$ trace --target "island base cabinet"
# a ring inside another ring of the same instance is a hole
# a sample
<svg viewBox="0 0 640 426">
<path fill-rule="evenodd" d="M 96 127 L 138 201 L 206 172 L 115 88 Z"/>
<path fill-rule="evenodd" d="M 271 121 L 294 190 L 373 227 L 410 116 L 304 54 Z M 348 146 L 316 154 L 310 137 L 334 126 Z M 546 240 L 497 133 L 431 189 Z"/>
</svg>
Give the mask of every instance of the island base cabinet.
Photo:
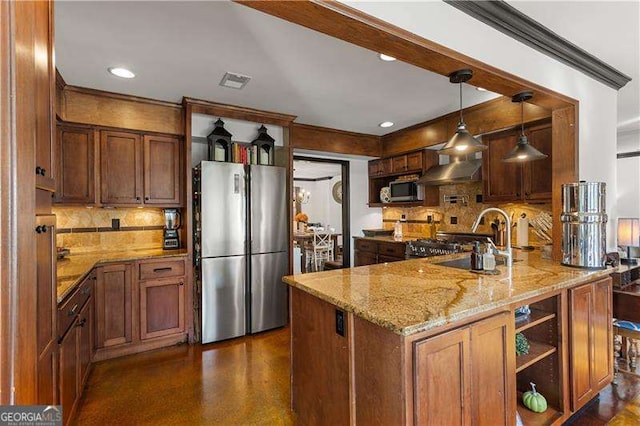
<svg viewBox="0 0 640 426">
<path fill-rule="evenodd" d="M 290 300 L 292 316 L 296 320 L 291 322 L 292 355 L 292 409 L 297 415 L 298 423 L 302 425 L 322 424 L 339 425 L 353 424 L 351 419 L 350 366 L 350 331 L 351 317 L 343 312 L 344 337 L 336 332 L 336 307 L 297 289 L 291 288 Z"/>
<path fill-rule="evenodd" d="M 569 290 L 570 318 L 570 345 L 571 407 L 572 411 L 576 411 L 580 408 L 611 382 L 613 375 L 613 353 L 612 310 L 612 283 L 611 278 L 605 278 Z"/>
<path fill-rule="evenodd" d="M 471 325 L 414 343 L 414 422 L 419 425 L 512 425 L 515 421 L 515 350 L 513 320 L 509 313 L 504 313 L 480 321 Z"/>
</svg>

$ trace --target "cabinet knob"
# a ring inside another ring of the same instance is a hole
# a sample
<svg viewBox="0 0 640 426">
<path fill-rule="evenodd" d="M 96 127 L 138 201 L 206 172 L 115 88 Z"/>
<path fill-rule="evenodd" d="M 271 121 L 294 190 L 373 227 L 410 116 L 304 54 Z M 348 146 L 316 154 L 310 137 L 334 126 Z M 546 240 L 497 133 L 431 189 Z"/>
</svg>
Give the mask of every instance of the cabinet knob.
<svg viewBox="0 0 640 426">
<path fill-rule="evenodd" d="M 145 201 L 146 199 L 148 202 L 149 198 L 150 197 L 145 197 Z"/>
<path fill-rule="evenodd" d="M 38 234 L 47 232 L 47 227 L 44 225 L 40 225 L 35 228 L 36 233 L 38 233 Z"/>
<path fill-rule="evenodd" d="M 76 327 L 84 327 L 85 323 L 86 325 L 87 320 L 88 319 L 84 318 L 83 319 L 79 321 L 76 325 Z"/>
<path fill-rule="evenodd" d="M 182 282 L 179 282 L 179 285 L 182 286 L 184 285 L 184 282 L 180 281 Z"/>
<path fill-rule="evenodd" d="M 136 198 L 137 202 L 138 201 L 141 199 L 138 195 Z"/>
<path fill-rule="evenodd" d="M 46 169 L 42 168 L 41 169 L 41 176 L 45 176 L 46 174 Z"/>
</svg>

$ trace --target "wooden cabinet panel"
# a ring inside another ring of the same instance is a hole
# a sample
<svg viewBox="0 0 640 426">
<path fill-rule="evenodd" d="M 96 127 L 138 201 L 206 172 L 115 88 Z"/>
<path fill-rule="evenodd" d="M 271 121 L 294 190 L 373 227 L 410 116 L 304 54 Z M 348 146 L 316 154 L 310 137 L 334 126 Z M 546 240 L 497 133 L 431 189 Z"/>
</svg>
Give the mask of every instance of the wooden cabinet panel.
<svg viewBox="0 0 640 426">
<path fill-rule="evenodd" d="M 423 155 L 422 151 L 418 151 L 413 153 L 407 154 L 407 171 L 422 171 L 423 167 Z"/>
<path fill-rule="evenodd" d="M 528 129 L 526 133 L 530 144 L 544 154 L 548 155 L 547 158 L 530 162 L 524 165 L 524 198 L 530 200 L 550 200 L 552 191 L 552 164 L 551 160 L 552 146 L 552 130 L 550 125 L 544 125 Z"/>
<path fill-rule="evenodd" d="M 491 135 L 483 137 L 483 143 L 488 144 L 488 149 L 483 152 L 483 167 L 484 201 L 512 201 L 522 198 L 521 181 L 521 164 L 513 163 L 503 163 L 502 158 L 517 144 L 517 135 L 512 132 L 510 134 L 494 136 Z"/>
<path fill-rule="evenodd" d="M 54 199 L 55 203 L 92 205 L 96 203 L 95 188 L 95 157 L 94 130 L 86 127 L 59 126 L 57 131 L 56 148 L 56 156 L 58 160 L 57 168 L 56 191 Z"/>
<path fill-rule="evenodd" d="M 403 258 L 405 257 L 406 247 L 405 243 L 396 242 L 398 243 L 392 242 L 378 242 L 378 253 L 381 255 Z"/>
<path fill-rule="evenodd" d="M 88 376 L 90 364 L 92 360 L 93 348 L 93 300 L 89 299 L 85 304 L 78 316 L 77 329 L 78 349 L 77 353 L 78 373 L 78 394 L 80 395 Z"/>
<path fill-rule="evenodd" d="M 181 259 L 179 260 L 171 260 L 161 259 L 159 260 L 148 261 L 139 264 L 139 279 L 143 280 L 165 278 L 170 277 L 183 276 L 185 273 L 185 261 Z"/>
<path fill-rule="evenodd" d="M 106 204 L 142 204 L 143 185 L 142 178 L 142 148 L 140 135 L 126 132 L 101 131 L 100 161 L 101 167 L 100 173 L 101 185 L 101 203 Z"/>
<path fill-rule="evenodd" d="M 515 359 L 514 320 L 508 312 L 480 322 L 471 327 L 471 359 L 473 384 L 472 385 L 472 416 L 474 424 L 491 426 L 512 424 L 515 407 L 514 402 L 516 398 L 515 389 Z"/>
<path fill-rule="evenodd" d="M 58 363 L 57 352 L 57 344 L 53 343 L 44 352 L 39 355 L 37 368 L 38 370 L 37 378 L 38 398 L 38 404 L 47 405 L 56 405 L 58 400 L 57 385 L 58 387 L 57 374 Z"/>
<path fill-rule="evenodd" d="M 34 61 L 35 101 L 34 110 L 36 125 L 35 131 L 36 187 L 51 192 L 55 191 L 55 162 L 53 136 L 54 102 L 55 72 L 53 62 L 53 4 L 48 2 L 48 6 L 34 8 L 36 14 L 33 28 L 35 40 L 34 47 Z"/>
<path fill-rule="evenodd" d="M 151 281 L 143 281 L 139 283 L 140 295 L 140 336 L 141 340 L 184 332 L 185 328 L 185 321 L 184 298 L 185 294 L 184 285 L 184 278 Z"/>
<path fill-rule="evenodd" d="M 394 173 L 398 173 L 403 172 L 408 170 L 407 157 L 406 155 L 400 155 L 402 156 L 393 157 L 392 160 L 392 172 Z"/>
<path fill-rule="evenodd" d="M 447 425 L 471 425 L 471 372 L 470 333 L 468 328 L 453 331 L 416 343 L 414 347 L 414 411 L 416 424 Z"/>
<path fill-rule="evenodd" d="M 128 343 L 132 342 L 132 287 L 131 264 L 117 264 L 97 268 L 97 279 L 95 296 L 96 320 L 96 327 L 95 331 L 97 348 L 101 348 Z"/>
<path fill-rule="evenodd" d="M 56 279 L 56 261 L 55 240 L 56 236 L 55 219 L 55 215 L 40 215 L 36 217 L 36 258 L 37 280 L 37 347 L 39 355 L 57 338 L 56 325 L 57 300 Z"/>
<path fill-rule="evenodd" d="M 379 160 L 372 160 L 368 162 L 368 172 L 369 176 L 378 176 L 380 173 L 380 166 L 381 164 Z"/>
<path fill-rule="evenodd" d="M 373 253 L 377 253 L 378 247 L 377 242 L 369 240 L 358 238 L 355 241 L 355 250 L 362 251 L 370 252 Z"/>
<path fill-rule="evenodd" d="M 362 266 L 374 264 L 378 263 L 377 254 L 363 251 L 355 251 L 354 256 L 354 260 L 355 266 Z"/>
<path fill-rule="evenodd" d="M 161 136 L 155 136 L 145 135 L 143 140 L 144 152 L 144 204 L 155 204 L 167 206 L 180 204 L 181 160 L 181 143 L 178 138 Z"/>
<path fill-rule="evenodd" d="M 393 162 L 391 158 L 388 158 L 384 159 L 378 160 L 379 164 L 378 167 L 379 173 L 380 175 L 384 175 L 392 173 L 393 169 Z"/>
<path fill-rule="evenodd" d="M 344 312 L 344 337 L 336 332 L 336 307 L 296 288 L 291 288 L 291 316 L 297 320 L 291 323 L 292 384 L 291 391 L 292 408 L 297 413 L 297 422 L 302 425 L 337 425 L 354 424 L 355 420 L 350 421 L 352 408 L 350 390 L 350 343 L 353 338 L 350 334 L 352 329 L 350 313 Z"/>
<path fill-rule="evenodd" d="M 613 357 L 612 350 L 613 346 L 612 315 L 612 286 L 611 279 L 607 278 L 593 283 L 594 296 L 593 328 L 593 383 L 594 391 L 598 392 L 605 386 L 611 382 L 613 375 Z"/>
<path fill-rule="evenodd" d="M 404 257 L 396 257 L 392 256 L 378 255 L 377 263 L 388 263 L 406 260 Z"/>
<path fill-rule="evenodd" d="M 612 286 L 610 278 L 606 278 L 569 290 L 570 316 L 570 372 L 572 389 L 571 398 L 571 410 L 576 411 L 597 394 L 602 388 L 610 383 L 613 375 L 613 365 L 612 350 L 613 344 L 612 321 Z"/>
<path fill-rule="evenodd" d="M 60 403 L 63 407 L 63 424 L 68 424 L 74 413 L 78 397 L 78 388 L 77 384 L 78 380 L 77 347 L 77 333 L 72 328 L 64 337 L 59 346 L 59 366 L 60 370 L 59 381 Z M 77 319 L 73 325 L 77 325 Z"/>
</svg>

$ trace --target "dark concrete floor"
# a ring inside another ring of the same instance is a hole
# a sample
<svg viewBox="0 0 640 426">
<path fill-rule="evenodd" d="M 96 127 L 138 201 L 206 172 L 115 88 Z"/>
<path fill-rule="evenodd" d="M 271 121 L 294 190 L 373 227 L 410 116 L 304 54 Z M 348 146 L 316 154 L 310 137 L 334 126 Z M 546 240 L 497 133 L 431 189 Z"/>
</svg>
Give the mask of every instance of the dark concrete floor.
<svg viewBox="0 0 640 426">
<path fill-rule="evenodd" d="M 294 414 L 290 410 L 290 360 L 289 327 L 219 343 L 204 345 L 183 345 L 95 363 L 75 419 L 78 425 L 188 424 L 261 425 L 289 425 L 295 422 Z M 621 373 L 617 385 L 610 385 L 586 408 L 569 421 L 574 426 L 640 425 L 640 376 Z"/>
<path fill-rule="evenodd" d="M 289 327 L 220 343 L 205 345 L 183 345 L 96 363 L 90 377 L 78 410 L 76 421 L 78 425 L 189 424 L 222 424 L 289 425 L 293 423 L 293 415 L 290 409 L 290 362 Z"/>
</svg>

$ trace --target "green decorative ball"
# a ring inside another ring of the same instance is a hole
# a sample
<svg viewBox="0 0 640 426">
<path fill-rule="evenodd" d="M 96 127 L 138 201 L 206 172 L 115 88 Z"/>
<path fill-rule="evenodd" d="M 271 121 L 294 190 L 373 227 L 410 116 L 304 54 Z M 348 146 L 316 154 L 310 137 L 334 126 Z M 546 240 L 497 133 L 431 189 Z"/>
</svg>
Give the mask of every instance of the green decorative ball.
<svg viewBox="0 0 640 426">
<path fill-rule="evenodd" d="M 526 337 L 521 333 L 517 333 L 515 337 L 516 354 L 517 356 L 521 355 L 525 355 L 529 353 L 530 347 L 530 345 Z"/>
<path fill-rule="evenodd" d="M 524 393 L 522 397 L 523 404 L 532 411 L 537 413 L 541 413 L 547 410 L 547 402 L 544 396 L 536 391 L 534 383 L 530 383 L 532 390 Z"/>
</svg>

